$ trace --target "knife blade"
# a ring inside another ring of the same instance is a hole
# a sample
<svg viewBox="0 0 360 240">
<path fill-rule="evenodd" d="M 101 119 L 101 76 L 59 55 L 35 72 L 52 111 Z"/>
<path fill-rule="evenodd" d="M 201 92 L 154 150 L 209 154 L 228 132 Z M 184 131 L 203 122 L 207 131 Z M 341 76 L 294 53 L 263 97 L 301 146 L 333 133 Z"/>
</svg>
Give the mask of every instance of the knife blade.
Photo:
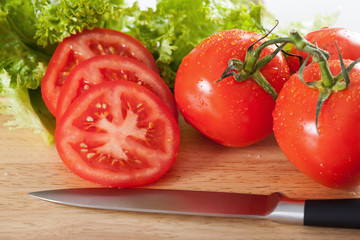
<svg viewBox="0 0 360 240">
<path fill-rule="evenodd" d="M 263 195 L 236 193 L 200 191 L 154 189 L 136 188 L 76 188 L 74 189 L 62 189 L 34 192 L 28 193 L 29 195 L 46 201 L 80 207 L 113 210 L 158 213 L 192 215 L 219 217 L 233 217 L 265 219 L 280 223 L 295 224 L 329 227 L 360 228 L 360 199 L 305 200 L 298 200 L 290 199 L 279 193 L 275 193 L 268 195 Z"/>
</svg>

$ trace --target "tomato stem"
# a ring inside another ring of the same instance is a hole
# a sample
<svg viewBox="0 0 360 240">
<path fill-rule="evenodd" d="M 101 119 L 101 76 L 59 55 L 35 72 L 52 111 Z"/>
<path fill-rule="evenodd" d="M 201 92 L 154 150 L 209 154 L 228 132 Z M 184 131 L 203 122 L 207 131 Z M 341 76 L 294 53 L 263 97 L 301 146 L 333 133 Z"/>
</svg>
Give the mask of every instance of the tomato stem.
<svg viewBox="0 0 360 240">
<path fill-rule="evenodd" d="M 256 71 L 256 72 L 252 74 L 252 78 L 268 93 L 269 93 L 275 101 L 278 95 L 274 88 L 272 86 L 261 73 L 260 71 Z"/>
<path fill-rule="evenodd" d="M 327 60 L 320 51 L 312 49 L 310 53 L 315 53 L 318 57 L 318 63 L 320 67 L 321 75 L 321 79 L 315 81 L 309 82 L 305 82 L 303 78 L 303 72 L 307 62 L 310 56 L 308 56 L 304 63 L 301 66 L 298 73 L 300 80 L 308 86 L 315 89 L 319 90 L 319 95 L 316 108 L 315 125 L 318 132 L 318 121 L 320 112 L 324 103 L 330 96 L 334 91 L 338 91 L 346 89 L 349 86 L 350 82 L 349 74 L 351 70 L 360 60 L 359 58 L 353 62 L 346 68 L 342 57 L 339 49 L 336 43 L 335 44 L 338 51 L 339 56 L 339 60 L 341 68 L 341 73 L 340 73 L 334 77 L 331 73 L 329 67 Z"/>
<path fill-rule="evenodd" d="M 325 101 L 329 98 L 333 91 L 329 88 L 322 88 L 320 91 L 320 92 L 317 103 L 316 110 L 315 122 L 317 133 L 319 133 L 318 128 L 318 121 L 320 112 Z"/>
<path fill-rule="evenodd" d="M 322 83 L 325 88 L 329 88 L 333 87 L 335 83 L 334 78 L 330 71 L 328 64 L 329 63 L 325 60 L 326 61 L 321 61 L 319 62 L 321 73 L 321 79 Z"/>
<path fill-rule="evenodd" d="M 252 72 L 255 70 L 255 66 L 258 61 L 260 57 L 261 52 L 267 47 L 278 43 L 287 43 L 289 40 L 289 38 L 278 38 L 274 39 L 268 40 L 262 43 L 254 50 L 249 51 L 250 47 L 246 53 L 245 60 L 245 70 L 248 72 Z M 275 57 L 276 54 L 272 56 L 272 58 Z M 270 62 L 269 60 L 267 63 Z M 265 63 L 264 67 L 266 65 Z"/>
<path fill-rule="evenodd" d="M 305 39 L 304 37 L 300 35 L 300 33 L 295 30 L 291 30 L 289 33 L 289 38 L 288 42 L 294 44 L 297 49 L 301 51 L 304 51 L 308 53 L 313 56 L 313 61 L 317 62 L 320 61 L 329 59 L 329 54 L 328 52 L 324 50 L 319 48 Z"/>
<path fill-rule="evenodd" d="M 334 79 L 327 65 L 327 59 L 329 58 L 329 54 L 325 50 L 321 49 L 309 42 L 296 31 L 294 30 L 290 31 L 289 37 L 282 37 L 269 40 L 262 42 L 255 50 L 254 48 L 255 44 L 265 39 L 274 28 L 269 33 L 252 43 L 246 52 L 245 58 L 244 62 L 238 59 L 230 59 L 227 68 L 216 82 L 220 81 L 226 77 L 233 76 L 236 81 L 243 81 L 252 78 L 270 94 L 275 101 L 277 97 L 277 93 L 271 85 L 259 71 L 270 62 L 282 49 L 287 43 L 292 43 L 300 50 L 308 53 L 313 56 L 313 61 L 318 62 L 321 66 L 322 81 L 323 87 L 328 88 L 332 87 L 335 83 Z M 260 59 L 261 52 L 268 46 L 281 43 L 282 45 L 270 54 Z M 314 85 L 313 88 L 317 88 L 319 87 Z M 308 86 L 313 85 L 309 83 Z"/>
</svg>

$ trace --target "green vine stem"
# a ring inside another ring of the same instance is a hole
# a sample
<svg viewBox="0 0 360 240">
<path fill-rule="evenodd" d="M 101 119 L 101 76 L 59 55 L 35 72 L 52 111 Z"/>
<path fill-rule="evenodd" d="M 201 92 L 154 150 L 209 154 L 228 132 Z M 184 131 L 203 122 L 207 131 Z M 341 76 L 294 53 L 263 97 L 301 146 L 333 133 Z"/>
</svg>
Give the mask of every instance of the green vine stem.
<svg viewBox="0 0 360 240">
<path fill-rule="evenodd" d="M 318 123 L 320 112 L 324 103 L 330 96 L 334 91 L 340 91 L 345 89 L 349 86 L 350 82 L 349 75 L 348 75 L 352 68 L 359 62 L 360 62 L 360 58 L 353 62 L 346 68 L 338 47 L 336 43 L 335 44 L 339 55 L 339 59 L 341 67 L 341 71 L 338 75 L 334 76 L 330 72 L 327 60 L 318 52 L 316 54 L 321 57 L 317 59 L 320 67 L 321 75 L 321 79 L 311 82 L 305 82 L 303 76 L 303 72 L 309 57 L 303 63 L 300 68 L 298 74 L 299 77 L 302 82 L 311 88 L 319 90 L 319 95 L 316 108 L 315 125 L 318 132 Z"/>
<path fill-rule="evenodd" d="M 332 75 L 328 65 L 329 53 L 309 42 L 295 30 L 290 31 L 288 37 L 275 38 L 261 43 L 255 50 L 254 48 L 255 44 L 266 38 L 273 29 L 268 34 L 256 41 L 247 49 L 244 62 L 238 59 L 230 59 L 227 68 L 216 82 L 218 82 L 230 76 L 233 76 L 235 80 L 241 82 L 249 79 L 253 79 L 269 93 L 275 101 L 277 97 L 277 93 L 271 85 L 260 72 L 261 69 L 269 63 L 284 46 L 286 43 L 292 43 L 298 50 L 303 51 L 309 54 L 308 58 L 302 63 L 298 73 L 300 80 L 309 87 L 319 90 L 319 95 L 316 108 L 316 117 L 315 115 L 316 128 L 318 131 L 318 121 L 321 110 L 324 103 L 334 91 L 340 91 L 345 89 L 350 85 L 350 80 L 348 75 L 351 70 L 360 60 L 358 59 L 350 64 L 346 69 L 338 47 L 335 42 L 335 44 L 338 50 L 341 67 L 341 73 L 335 76 Z M 305 82 L 303 78 L 303 71 L 311 55 L 312 57 L 312 61 L 319 64 L 321 71 L 321 79 L 311 82 Z M 282 44 L 272 53 L 259 60 L 261 52 L 268 46 Z"/>
<path fill-rule="evenodd" d="M 219 80 L 215 81 L 218 82 L 230 76 L 234 76 L 235 80 L 240 82 L 252 78 L 260 85 L 271 95 L 275 101 L 277 97 L 277 94 L 275 90 L 271 85 L 264 77 L 259 71 L 270 62 L 282 49 L 287 43 L 293 43 L 298 49 L 303 50 L 308 52 L 314 56 L 314 61 L 318 61 L 323 59 L 327 59 L 329 55 L 327 52 L 318 48 L 306 40 L 296 31 L 291 31 L 289 37 L 278 38 L 274 39 L 268 40 L 262 43 L 255 49 L 254 48 L 255 44 L 264 39 L 268 36 L 268 35 L 274 28 L 268 33 L 268 34 L 254 42 L 251 46 L 247 49 L 244 62 L 238 59 L 230 59 L 228 63 L 228 67 L 223 73 Z M 263 50 L 267 47 L 276 44 L 282 44 L 275 51 L 268 55 L 260 59 L 260 55 Z"/>
</svg>

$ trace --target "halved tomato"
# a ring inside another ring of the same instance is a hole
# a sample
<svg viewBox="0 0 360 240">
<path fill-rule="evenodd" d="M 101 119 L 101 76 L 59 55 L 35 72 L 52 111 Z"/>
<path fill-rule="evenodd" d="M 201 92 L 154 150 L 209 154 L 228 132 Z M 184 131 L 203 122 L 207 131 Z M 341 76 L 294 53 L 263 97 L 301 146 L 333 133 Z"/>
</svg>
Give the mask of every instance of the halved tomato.
<svg viewBox="0 0 360 240">
<path fill-rule="evenodd" d="M 87 59 L 97 55 L 119 55 L 132 58 L 142 62 L 158 73 L 158 69 L 155 61 L 150 52 L 146 49 L 144 45 L 134 38 L 124 33 L 118 31 L 107 29 L 95 29 L 91 30 L 85 30 L 82 32 L 71 36 L 65 39 L 59 44 L 50 61 L 45 75 L 42 82 L 41 88 L 43 98 L 50 112 L 55 115 L 56 113 L 57 102 L 59 97 L 62 85 L 72 69 L 79 63 Z"/>
<path fill-rule="evenodd" d="M 75 67 L 67 78 L 62 88 L 57 106 L 56 117 L 60 118 L 74 99 L 87 90 L 98 84 L 108 81 L 125 80 L 134 82 L 147 88 L 157 95 L 169 108 L 177 121 L 178 117 L 178 112 L 174 97 L 171 91 L 161 77 L 144 64 L 138 61 L 125 57 L 113 55 L 105 55 L 103 56 L 97 56 L 84 61 Z"/>
<path fill-rule="evenodd" d="M 100 84 L 78 97 L 69 107 L 63 116 L 57 123 L 55 135 L 56 146 L 60 157 L 66 165 L 77 175 L 95 183 L 112 187 L 132 187 L 141 186 L 156 181 L 168 171 L 174 162 L 179 146 L 179 128 L 171 112 L 159 98 L 149 90 L 132 82 L 120 80 Z"/>
</svg>

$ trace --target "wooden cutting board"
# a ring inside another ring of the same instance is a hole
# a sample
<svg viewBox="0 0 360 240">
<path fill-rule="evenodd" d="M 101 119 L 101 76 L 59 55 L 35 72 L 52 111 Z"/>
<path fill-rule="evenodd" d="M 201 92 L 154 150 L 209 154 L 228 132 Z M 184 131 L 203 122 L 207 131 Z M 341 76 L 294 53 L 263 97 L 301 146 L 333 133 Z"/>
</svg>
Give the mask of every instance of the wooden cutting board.
<svg viewBox="0 0 360 240">
<path fill-rule="evenodd" d="M 40 137 L 27 130 L 19 129 L 10 131 L 5 126 L 0 128 L 0 239 L 145 239 L 340 239 L 359 239 L 360 230 L 296 226 L 274 223 L 264 220 L 254 220 L 190 216 L 121 212 L 79 208 L 46 202 L 28 196 L 27 192 L 63 188 L 96 187 L 96 185 L 79 178 L 64 166 L 57 154 L 55 146 L 46 146 Z M 289 162 L 280 150 L 273 135 L 252 146 L 243 148 L 230 148 L 221 146 L 207 139 L 180 119 L 181 141 L 178 157 L 171 170 L 159 181 L 147 187 L 152 188 L 202 190 L 267 194 L 274 192 L 281 192 L 292 198 L 360 198 L 360 192 L 351 192 L 323 187 L 304 176 Z M 2 127 L 6 117 L 0 115 L 0 123 Z"/>
</svg>

